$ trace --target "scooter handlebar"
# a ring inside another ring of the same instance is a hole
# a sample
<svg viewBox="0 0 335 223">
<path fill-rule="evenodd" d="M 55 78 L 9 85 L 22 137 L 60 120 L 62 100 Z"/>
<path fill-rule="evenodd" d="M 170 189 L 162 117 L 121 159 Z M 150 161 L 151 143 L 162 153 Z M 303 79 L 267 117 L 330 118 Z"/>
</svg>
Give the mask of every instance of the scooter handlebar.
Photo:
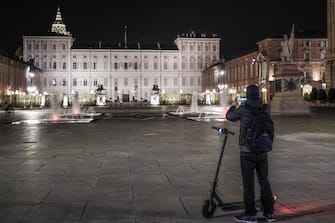
<svg viewBox="0 0 335 223">
<path fill-rule="evenodd" d="M 234 135 L 235 133 L 231 131 L 226 128 L 221 128 L 213 126 L 212 128 L 218 131 L 219 133 L 224 134 L 229 134 Z"/>
</svg>

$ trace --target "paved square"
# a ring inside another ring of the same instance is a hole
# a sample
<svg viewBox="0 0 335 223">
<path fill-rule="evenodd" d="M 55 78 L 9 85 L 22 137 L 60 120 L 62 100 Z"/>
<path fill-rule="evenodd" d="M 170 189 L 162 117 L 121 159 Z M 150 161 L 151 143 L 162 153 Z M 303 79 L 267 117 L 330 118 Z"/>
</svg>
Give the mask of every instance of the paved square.
<svg viewBox="0 0 335 223">
<path fill-rule="evenodd" d="M 35 124 L 9 125 L 4 122 L 11 119 L 1 112 L 0 161 L 0 223 L 27 222 L 31 223 L 78 222 L 102 223 L 113 222 L 131 223 L 160 222 L 166 223 L 177 222 L 232 222 L 232 216 L 236 213 L 217 211 L 215 218 L 208 220 L 201 217 L 201 208 L 209 190 L 216 166 L 221 146 L 221 138 L 210 128 L 214 125 L 226 127 L 238 134 L 229 136 L 223 160 L 219 184 L 219 192 L 226 202 L 243 200 L 239 165 L 238 132 L 238 123 L 220 122 L 199 122 L 176 116 L 166 115 L 167 109 L 119 110 L 105 109 L 106 114 L 102 119 L 86 124 Z M 273 190 L 279 197 L 276 214 L 281 222 L 331 222 L 335 215 L 335 136 L 335 109 L 326 109 L 309 116 L 274 116 L 276 134 L 274 150 L 270 154 L 270 178 Z M 33 116 L 43 118 L 49 114 L 45 111 L 16 111 L 15 120 Z"/>
</svg>

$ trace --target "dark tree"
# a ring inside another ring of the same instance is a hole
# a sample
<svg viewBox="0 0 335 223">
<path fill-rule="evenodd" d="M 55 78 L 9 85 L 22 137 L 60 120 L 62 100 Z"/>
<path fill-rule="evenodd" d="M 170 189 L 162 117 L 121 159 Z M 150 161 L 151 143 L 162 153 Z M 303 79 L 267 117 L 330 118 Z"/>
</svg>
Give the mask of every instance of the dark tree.
<svg viewBox="0 0 335 223">
<path fill-rule="evenodd" d="M 310 96 L 310 101 L 314 101 L 317 100 L 318 91 L 317 88 L 312 88 L 312 90 Z"/>
<path fill-rule="evenodd" d="M 328 98 L 329 102 L 334 103 L 335 101 L 335 88 L 330 88 L 328 94 Z"/>
<path fill-rule="evenodd" d="M 327 94 L 325 90 L 323 89 L 319 89 L 317 96 L 317 100 L 324 101 L 328 100 L 327 99 Z"/>
</svg>

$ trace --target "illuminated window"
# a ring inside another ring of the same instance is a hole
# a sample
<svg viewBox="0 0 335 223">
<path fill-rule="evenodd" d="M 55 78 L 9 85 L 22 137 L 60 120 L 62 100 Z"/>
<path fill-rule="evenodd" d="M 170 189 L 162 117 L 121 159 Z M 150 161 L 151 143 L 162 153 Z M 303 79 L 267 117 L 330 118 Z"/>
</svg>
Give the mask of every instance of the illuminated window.
<svg viewBox="0 0 335 223">
<path fill-rule="evenodd" d="M 304 47 L 311 47 L 311 41 L 309 40 L 305 40 L 303 43 Z"/>
<path fill-rule="evenodd" d="M 310 53 L 309 52 L 305 52 L 303 55 L 304 61 L 310 61 Z"/>
</svg>

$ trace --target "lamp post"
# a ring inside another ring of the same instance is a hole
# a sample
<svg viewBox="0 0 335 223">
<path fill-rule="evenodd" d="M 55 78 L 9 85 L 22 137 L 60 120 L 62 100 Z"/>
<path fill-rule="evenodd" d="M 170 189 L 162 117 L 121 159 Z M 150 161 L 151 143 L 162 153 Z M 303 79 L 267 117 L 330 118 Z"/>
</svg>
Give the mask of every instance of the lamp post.
<svg viewBox="0 0 335 223">
<path fill-rule="evenodd" d="M 34 73 L 30 71 L 30 67 L 28 67 L 27 72 L 27 90 L 30 96 L 30 109 L 34 108 L 33 107 L 32 100 L 32 95 L 37 89 L 36 85 L 35 87 L 34 85 L 34 81 L 35 73 Z"/>
</svg>

